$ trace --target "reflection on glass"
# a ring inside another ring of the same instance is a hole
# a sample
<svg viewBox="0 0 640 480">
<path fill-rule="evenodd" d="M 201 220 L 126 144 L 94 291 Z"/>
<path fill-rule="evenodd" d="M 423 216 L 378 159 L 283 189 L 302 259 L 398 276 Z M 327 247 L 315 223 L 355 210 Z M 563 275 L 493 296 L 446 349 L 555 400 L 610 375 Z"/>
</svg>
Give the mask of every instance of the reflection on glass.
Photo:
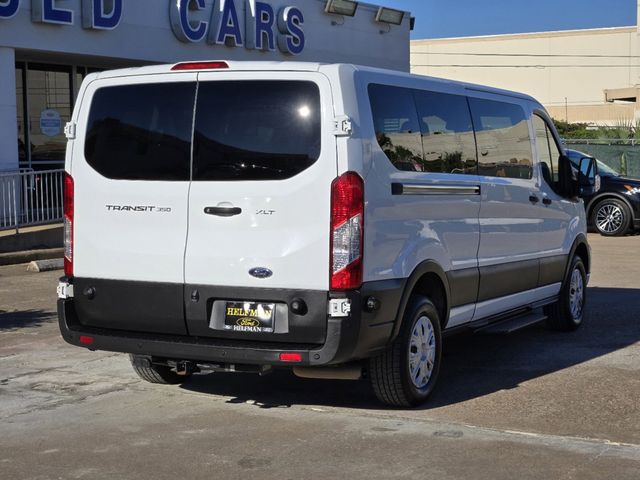
<svg viewBox="0 0 640 480">
<path fill-rule="evenodd" d="M 70 68 L 30 66 L 27 73 L 27 93 L 29 100 L 28 120 L 31 149 L 31 164 L 40 168 L 54 168 L 64 161 L 66 142 L 64 134 L 64 125 L 70 118 L 71 109 L 70 86 Z"/>
<path fill-rule="evenodd" d="M 280 180 L 290 178 L 310 167 L 320 157 L 321 137 L 320 96 L 318 88 L 314 83 L 305 81 L 228 81 L 201 82 L 198 88 L 197 110 L 194 131 L 193 180 L 219 181 Z M 306 115 L 305 121 L 299 120 Z"/>
<path fill-rule="evenodd" d="M 424 171 L 424 162 L 419 124 L 412 91 L 408 89 L 372 84 L 369 88 L 369 95 L 373 113 L 375 130 L 378 143 L 396 169 L 407 171 Z"/>
<path fill-rule="evenodd" d="M 93 96 L 85 143 L 85 156 L 89 165 L 101 174 L 111 179 L 184 181 L 189 179 L 190 146 L 195 84 L 183 82 L 102 87 Z"/>
<path fill-rule="evenodd" d="M 476 98 L 469 98 L 476 132 L 476 139 L 478 147 L 479 175 L 528 179 L 532 178 L 532 153 L 528 126 L 523 109 L 519 105 Z"/>
<path fill-rule="evenodd" d="M 16 95 L 17 117 L 18 154 L 21 166 L 25 166 L 24 163 L 27 158 L 25 134 L 24 128 L 25 122 L 24 116 L 23 89 L 23 70 L 21 66 L 16 68 Z"/>
<path fill-rule="evenodd" d="M 545 121 L 540 117 L 534 114 L 533 119 L 534 128 L 536 135 L 536 142 L 538 153 L 538 159 L 540 163 L 542 176 L 548 185 L 553 186 L 558 180 L 558 169 L 559 151 L 547 127 Z"/>
<path fill-rule="evenodd" d="M 77 97 L 83 80 L 86 75 L 86 68 L 82 67 L 77 67 L 76 70 L 74 88 L 74 93 L 73 91 L 74 99 L 74 105 L 77 98 Z"/>
<path fill-rule="evenodd" d="M 469 174 L 477 174 L 476 149 L 471 118 L 466 98 L 463 96 L 424 91 L 415 91 L 416 104 L 420 118 L 424 153 L 425 171 L 446 173 Z"/>
<path fill-rule="evenodd" d="M 299 115 L 304 118 L 308 118 L 310 116 L 311 112 L 310 108 L 306 105 L 303 106 L 298 109 L 298 111 Z"/>
</svg>

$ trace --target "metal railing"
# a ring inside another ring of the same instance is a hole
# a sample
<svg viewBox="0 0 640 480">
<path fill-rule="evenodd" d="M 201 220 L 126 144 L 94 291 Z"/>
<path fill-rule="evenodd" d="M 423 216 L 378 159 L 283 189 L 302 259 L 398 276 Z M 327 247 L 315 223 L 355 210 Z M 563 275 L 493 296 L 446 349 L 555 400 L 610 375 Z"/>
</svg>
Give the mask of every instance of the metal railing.
<svg viewBox="0 0 640 480">
<path fill-rule="evenodd" d="M 0 230 L 13 229 L 30 226 L 61 222 L 63 218 L 63 192 L 64 170 L 60 169 L 40 171 L 34 171 L 30 169 L 22 169 L 14 172 L 0 172 Z"/>
</svg>

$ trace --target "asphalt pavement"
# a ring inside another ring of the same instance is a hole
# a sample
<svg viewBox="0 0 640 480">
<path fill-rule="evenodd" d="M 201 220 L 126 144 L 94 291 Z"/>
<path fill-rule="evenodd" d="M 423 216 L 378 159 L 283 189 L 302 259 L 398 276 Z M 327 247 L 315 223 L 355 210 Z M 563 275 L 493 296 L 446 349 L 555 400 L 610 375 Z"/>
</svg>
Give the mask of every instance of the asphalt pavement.
<svg viewBox="0 0 640 480">
<path fill-rule="evenodd" d="M 611 238 L 589 235 L 594 254 L 585 325 L 575 333 L 555 333 L 538 324 L 510 335 L 465 335 L 446 339 L 439 388 L 424 407 L 408 410 L 388 409 L 377 403 L 366 381 L 354 382 L 299 379 L 284 371 L 261 377 L 248 374 L 221 374 L 195 375 L 182 386 L 156 386 L 139 381 L 131 369 L 126 355 L 90 351 L 65 344 L 58 334 L 55 311 L 55 289 L 60 271 L 32 273 L 23 265 L 0 267 L 0 479 L 202 479 L 297 479 L 307 478 L 392 479 L 640 479 L 640 236 Z"/>
</svg>

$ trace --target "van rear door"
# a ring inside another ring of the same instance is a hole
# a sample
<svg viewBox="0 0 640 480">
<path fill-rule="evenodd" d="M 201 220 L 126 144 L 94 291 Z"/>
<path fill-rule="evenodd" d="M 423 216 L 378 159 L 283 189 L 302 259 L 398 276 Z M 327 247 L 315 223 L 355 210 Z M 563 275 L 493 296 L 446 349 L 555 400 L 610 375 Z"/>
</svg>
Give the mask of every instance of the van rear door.
<svg viewBox="0 0 640 480">
<path fill-rule="evenodd" d="M 297 292 L 308 302 L 318 302 L 312 307 L 325 312 L 329 277 L 330 188 L 337 174 L 335 137 L 329 127 L 333 114 L 330 85 L 326 77 L 315 72 L 221 72 L 199 73 L 194 135 L 192 183 L 189 198 L 189 228 L 185 260 L 185 287 L 186 320 L 190 334 L 210 337 L 304 343 L 323 343 L 326 331 L 326 314 L 321 325 L 307 317 L 287 321 L 287 303 Z M 237 312 L 274 311 L 277 323 L 254 328 L 255 319 L 245 318 L 246 325 L 237 328 L 244 317 Z"/>
<path fill-rule="evenodd" d="M 69 167 L 75 184 L 74 245 L 74 271 L 75 305 L 81 322 L 89 326 L 123 330 L 180 334 L 187 334 L 184 319 L 184 253 L 187 231 L 187 215 L 193 110 L 196 90 L 196 73 L 96 79 L 86 87 L 77 120 L 78 130 Z"/>
</svg>

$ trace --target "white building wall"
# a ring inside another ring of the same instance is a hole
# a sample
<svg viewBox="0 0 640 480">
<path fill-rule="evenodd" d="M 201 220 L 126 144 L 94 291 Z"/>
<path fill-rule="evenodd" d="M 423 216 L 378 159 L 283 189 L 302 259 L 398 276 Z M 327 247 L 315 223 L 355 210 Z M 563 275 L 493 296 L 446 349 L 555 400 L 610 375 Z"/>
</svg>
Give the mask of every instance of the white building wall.
<svg viewBox="0 0 640 480">
<path fill-rule="evenodd" d="M 614 123 L 618 117 L 633 117 L 634 105 L 619 107 L 604 103 L 604 90 L 631 87 L 640 83 L 640 71 L 638 67 L 638 32 L 636 27 L 614 28 L 446 39 L 418 40 L 411 42 L 411 70 L 415 73 L 466 81 L 519 91 L 532 95 L 563 121 L 567 115 L 569 121 L 592 121 L 596 123 Z"/>
</svg>

